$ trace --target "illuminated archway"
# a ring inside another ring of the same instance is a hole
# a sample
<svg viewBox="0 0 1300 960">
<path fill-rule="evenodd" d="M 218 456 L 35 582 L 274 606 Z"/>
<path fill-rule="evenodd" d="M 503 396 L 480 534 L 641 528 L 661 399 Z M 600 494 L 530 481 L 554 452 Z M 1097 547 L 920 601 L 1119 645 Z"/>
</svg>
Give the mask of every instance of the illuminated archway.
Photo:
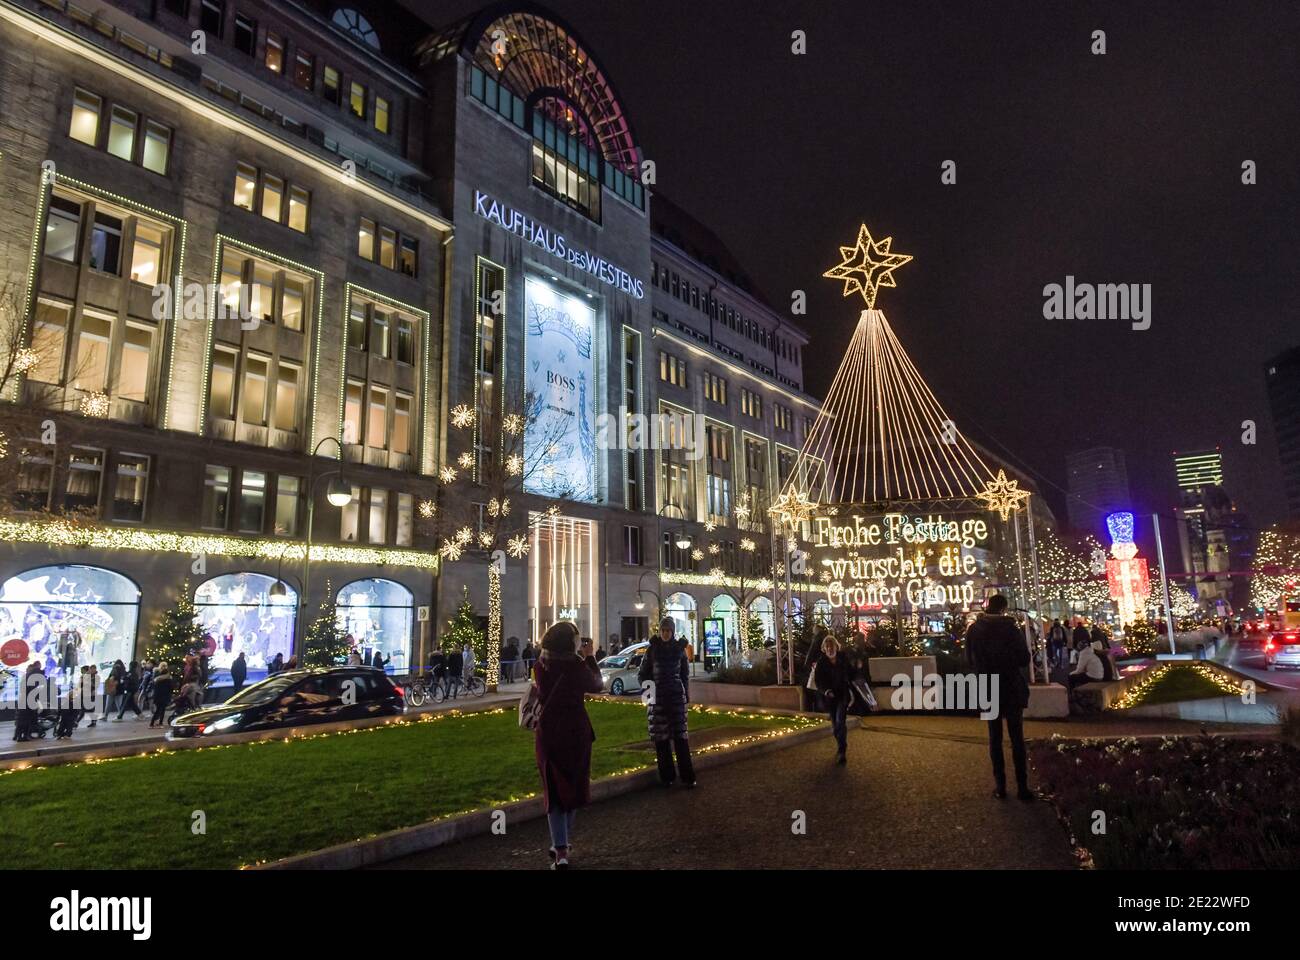
<svg viewBox="0 0 1300 960">
<path fill-rule="evenodd" d="M 337 624 L 353 639 L 353 648 L 357 650 L 365 663 L 371 663 L 374 653 L 378 652 L 386 662 L 385 670 L 390 673 L 404 673 L 410 668 L 414 597 L 410 590 L 398 583 L 383 579 L 364 579 L 348 584 L 338 591 L 336 602 Z"/>
<path fill-rule="evenodd" d="M 277 581 L 275 577 L 253 572 L 242 572 L 216 576 L 202 583 L 195 591 L 194 601 L 196 613 L 205 631 L 210 658 L 210 677 L 227 670 L 240 653 L 244 653 L 248 682 L 265 677 L 269 663 L 280 653 L 286 662 L 292 655 L 298 597 L 294 589 L 282 581 L 285 593 L 280 596 L 272 596 L 270 591 Z"/>
<path fill-rule="evenodd" d="M 675 629 L 676 638 L 688 640 L 692 645 L 696 645 L 695 627 L 696 601 L 691 595 L 682 592 L 672 594 L 665 598 L 662 615 L 673 618 Z"/>
</svg>

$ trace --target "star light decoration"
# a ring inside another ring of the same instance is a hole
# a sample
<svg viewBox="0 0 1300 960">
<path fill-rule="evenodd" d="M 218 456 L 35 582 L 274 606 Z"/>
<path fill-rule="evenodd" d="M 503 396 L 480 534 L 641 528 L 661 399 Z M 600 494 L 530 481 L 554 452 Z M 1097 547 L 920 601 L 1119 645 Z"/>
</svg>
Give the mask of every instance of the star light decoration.
<svg viewBox="0 0 1300 960">
<path fill-rule="evenodd" d="M 863 297 L 869 310 L 873 309 L 879 289 L 883 287 L 896 287 L 893 271 L 912 260 L 913 256 L 891 253 L 892 236 L 876 241 L 864 223 L 860 228 L 855 247 L 840 247 L 843 262 L 822 275 L 827 278 L 843 280 L 845 298 L 859 292 Z"/>
<path fill-rule="evenodd" d="M 1002 521 L 1006 522 L 1011 512 L 1018 510 L 1021 502 L 1027 500 L 1031 495 L 1029 491 L 1019 490 L 1017 481 L 1007 478 L 1004 470 L 1000 469 L 996 478 L 988 482 L 984 491 L 975 496 L 979 499 L 985 501 L 989 509 L 998 512 Z"/>
<path fill-rule="evenodd" d="M 474 424 L 475 418 L 473 410 L 464 404 L 460 404 L 453 408 L 450 414 L 451 424 L 458 429 L 463 429 L 468 428 Z"/>
<path fill-rule="evenodd" d="M 768 514 L 777 524 L 789 529 L 797 529 L 804 523 L 811 520 L 818 505 L 809 499 L 803 491 L 792 489 L 779 494 L 769 509 Z"/>
</svg>

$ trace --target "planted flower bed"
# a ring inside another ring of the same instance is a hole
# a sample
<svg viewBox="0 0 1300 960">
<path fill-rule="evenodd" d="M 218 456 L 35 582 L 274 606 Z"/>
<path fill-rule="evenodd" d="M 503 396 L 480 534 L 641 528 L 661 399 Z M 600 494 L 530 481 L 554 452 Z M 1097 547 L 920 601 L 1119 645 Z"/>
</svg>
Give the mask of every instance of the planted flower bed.
<svg viewBox="0 0 1300 960">
<path fill-rule="evenodd" d="M 1296 869 L 1300 864 L 1300 749 L 1275 740 L 1218 738 L 1214 737 L 1067 741 L 1055 738 L 1031 744 L 1031 756 L 1041 784 L 1052 795 L 1075 840 L 1101 869 Z M 1101 813 L 1104 817 L 1104 832 L 1093 832 Z"/>
</svg>

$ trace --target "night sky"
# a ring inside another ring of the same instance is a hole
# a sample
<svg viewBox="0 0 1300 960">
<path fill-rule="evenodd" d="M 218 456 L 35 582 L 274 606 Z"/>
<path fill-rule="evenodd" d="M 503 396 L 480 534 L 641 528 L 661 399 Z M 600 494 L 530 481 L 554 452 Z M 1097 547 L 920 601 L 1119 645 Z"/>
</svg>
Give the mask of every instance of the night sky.
<svg viewBox="0 0 1300 960">
<path fill-rule="evenodd" d="M 1299 342 L 1300 5 L 1288 2 L 999 3 L 743 3 L 736 0 L 636 3 L 601 0 L 553 0 L 547 5 L 576 28 L 615 83 L 647 157 L 657 163 L 658 188 L 718 232 L 776 307 L 788 309 L 792 290 L 808 291 L 806 374 L 808 390 L 823 396 L 862 308 L 861 298 L 842 300 L 840 283 L 821 278 L 864 220 L 876 236 L 893 235 L 893 251 L 914 255 L 878 302 L 921 371 L 962 430 L 1034 475 L 1064 521 L 1065 455 L 1093 444 L 1125 449 L 1136 511 L 1169 513 L 1177 498 L 1170 452 L 1222 447 L 1227 489 L 1258 526 L 1282 518 L 1285 506 L 1264 385 L 1264 360 Z M 1125 320 L 1044 320 L 1043 286 L 1076 282 L 1152 284 L 1152 329 L 1138 332 Z M 411 0 L 410 7 L 435 23 L 448 23 L 482 4 Z M 1258 445 L 1241 444 L 1243 420 L 1259 423 Z M 791 32 L 806 31 L 808 54 L 791 54 Z M 939 180 L 945 159 L 957 162 L 956 186 Z M 1095 29 L 1106 31 L 1106 56 L 1090 53 Z M 1244 160 L 1257 163 L 1257 185 L 1241 184 Z"/>
</svg>

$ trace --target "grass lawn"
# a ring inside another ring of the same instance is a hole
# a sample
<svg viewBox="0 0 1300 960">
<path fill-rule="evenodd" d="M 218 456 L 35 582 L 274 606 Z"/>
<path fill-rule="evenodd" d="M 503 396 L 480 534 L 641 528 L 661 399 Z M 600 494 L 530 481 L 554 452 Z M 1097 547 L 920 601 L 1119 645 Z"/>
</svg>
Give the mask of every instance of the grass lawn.
<svg viewBox="0 0 1300 960">
<path fill-rule="evenodd" d="M 513 710 L 450 717 L 293 741 L 271 741 L 0 773 L 0 802 L 5 828 L 0 834 L 0 869 L 69 868 L 227 868 L 280 858 L 478 808 L 519 799 L 540 792 L 531 733 L 520 729 Z M 646 742 L 645 710 L 640 703 L 588 702 L 597 738 L 592 754 L 593 779 L 653 764 L 653 752 L 628 747 Z M 739 736 L 807 725 L 809 721 L 792 717 L 747 715 L 697 708 L 689 716 L 692 732 L 725 727 Z M 191 828 L 193 813 L 202 810 L 206 816 L 206 834 L 195 835 Z"/>
<path fill-rule="evenodd" d="M 1144 706 L 1226 696 L 1227 691 L 1200 672 L 1191 666 L 1176 665 L 1170 667 L 1148 685 L 1139 699 L 1127 706 Z"/>
</svg>

